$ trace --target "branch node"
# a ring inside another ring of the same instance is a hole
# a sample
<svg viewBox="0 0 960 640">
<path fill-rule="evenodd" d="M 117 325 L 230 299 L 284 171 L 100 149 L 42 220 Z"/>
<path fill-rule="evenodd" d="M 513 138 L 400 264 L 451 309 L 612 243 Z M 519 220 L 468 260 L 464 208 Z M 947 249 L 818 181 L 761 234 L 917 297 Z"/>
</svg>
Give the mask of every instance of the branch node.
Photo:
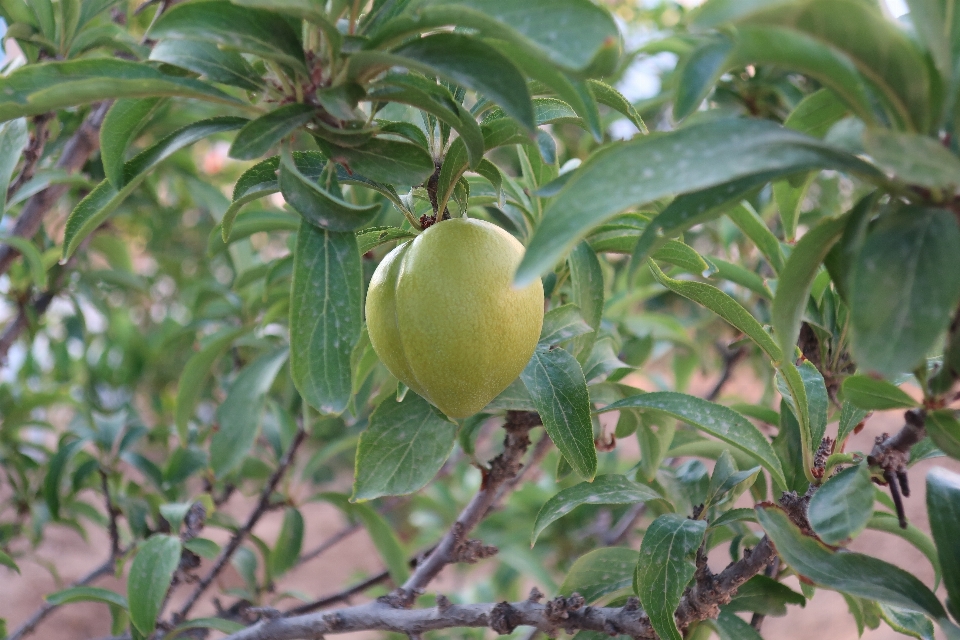
<svg viewBox="0 0 960 640">
<path fill-rule="evenodd" d="M 490 614 L 490 628 L 500 635 L 507 635 L 513 632 L 520 623 L 521 619 L 519 613 L 509 602 L 505 601 L 496 604 Z"/>
<path fill-rule="evenodd" d="M 442 614 L 446 612 L 453 605 L 447 596 L 439 593 L 436 597 L 436 604 L 438 611 Z"/>
<path fill-rule="evenodd" d="M 625 612 L 633 612 L 638 611 L 640 607 L 640 603 L 639 599 L 635 596 L 630 596 L 627 600 L 622 609 Z"/>
<path fill-rule="evenodd" d="M 541 601 L 545 596 L 535 585 L 530 591 L 527 600 L 532 603 L 537 603 Z"/>
</svg>

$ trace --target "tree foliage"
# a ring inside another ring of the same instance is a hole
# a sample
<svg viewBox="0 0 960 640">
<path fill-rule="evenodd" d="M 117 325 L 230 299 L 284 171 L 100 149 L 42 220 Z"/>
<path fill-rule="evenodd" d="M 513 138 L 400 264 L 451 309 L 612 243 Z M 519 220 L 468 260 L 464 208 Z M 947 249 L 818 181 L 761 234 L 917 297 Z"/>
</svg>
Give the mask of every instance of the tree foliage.
<svg viewBox="0 0 960 640">
<path fill-rule="evenodd" d="M 53 525 L 108 531 L 103 564 L 0 633 L 19 640 L 58 606 L 109 606 L 115 637 L 203 637 L 210 631 L 269 640 L 361 630 L 427 632 L 458 627 L 471 637 L 518 628 L 654 638 L 756 637 L 765 615 L 781 615 L 822 588 L 843 593 L 860 628 L 885 623 L 909 636 L 960 638 L 960 476 L 940 466 L 925 477 L 930 535 L 905 519 L 909 467 L 923 458 L 960 456 L 960 138 L 960 26 L 953 0 L 910 0 L 910 14 L 895 23 L 869 0 L 708 0 L 692 11 L 667 2 L 651 10 L 613 4 L 621 19 L 589 0 L 207 0 L 137 3 L 113 0 L 2 0 L 9 56 L 0 81 L 0 266 L 5 318 L 0 343 L 1 574 L 12 581 Z M 522 374 L 478 414 L 454 422 L 390 374 L 371 344 L 362 307 L 371 275 L 390 250 L 451 217 L 473 217 L 499 225 L 527 247 L 514 284 L 543 283 L 547 306 L 538 346 Z M 327 502 L 349 521 L 340 537 L 365 528 L 385 570 L 337 594 L 283 591 L 283 577 L 325 551 L 304 548 L 306 505 Z M 895 533 L 930 559 L 938 585 L 847 545 L 867 528 Z M 449 596 L 424 592 L 445 565 L 482 561 L 494 566 L 474 591 Z M 872 411 L 906 410 L 903 428 L 864 451 L 846 445 Z M 671 58 L 656 95 L 632 102 L 619 91 L 635 64 Z M 751 369 L 763 399 L 747 405 L 723 391 L 734 368 Z M 706 553 L 729 545 L 732 565 L 714 574 Z M 712 392 L 695 395 L 691 379 L 698 369 L 719 379 Z M 126 594 L 90 584 L 111 572 L 124 577 Z M 262 539 L 253 529 L 272 516 L 282 522 L 276 539 Z M 553 599 L 545 604 L 518 591 L 530 578 Z M 217 578 L 232 565 L 243 585 L 222 591 Z M 234 517 L 237 492 L 253 497 L 246 515 Z M 215 598 L 223 604 L 212 617 L 194 611 Z M 802 595 L 780 583 L 791 574 L 802 578 Z M 635 47 L 638 24 L 657 34 Z M 359 592 L 380 599 L 344 607 Z M 338 616 L 311 613 L 335 605 Z"/>
</svg>

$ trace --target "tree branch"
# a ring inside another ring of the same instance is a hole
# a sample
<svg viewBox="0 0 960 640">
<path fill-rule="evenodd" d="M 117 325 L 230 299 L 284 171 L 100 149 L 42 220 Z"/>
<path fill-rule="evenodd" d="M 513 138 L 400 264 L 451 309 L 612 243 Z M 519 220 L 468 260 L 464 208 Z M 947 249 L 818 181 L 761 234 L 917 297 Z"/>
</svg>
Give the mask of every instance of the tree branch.
<svg viewBox="0 0 960 640">
<path fill-rule="evenodd" d="M 532 428 L 541 424 L 539 415 L 534 412 L 508 411 L 505 426 L 506 434 L 503 452 L 492 460 L 488 470 L 484 470 L 481 488 L 466 507 L 438 544 L 436 548 L 401 587 L 401 591 L 408 597 L 425 588 L 447 564 L 457 561 L 459 554 L 464 547 L 468 533 L 484 518 L 500 496 L 500 488 L 517 477 L 522 467 L 521 460 L 530 443 L 529 433 Z"/>
<path fill-rule="evenodd" d="M 911 448 L 926 436 L 925 423 L 926 415 L 923 409 L 911 409 L 904 413 L 905 425 L 893 436 L 884 433 L 876 438 L 874 447 L 867 459 L 869 464 L 880 469 L 886 482 L 890 487 L 901 528 L 907 529 L 907 522 L 901 494 L 906 498 L 910 495 L 907 472 Z"/>
<path fill-rule="evenodd" d="M 31 179 L 42 156 L 45 145 L 49 135 L 47 124 L 53 113 L 45 113 L 33 116 L 34 128 L 28 146 L 23 150 L 24 164 L 15 180 L 9 185 L 6 196 L 7 201 L 26 182 Z"/>
<path fill-rule="evenodd" d="M 257 505 L 244 524 L 231 538 L 221 552 L 210 571 L 201 579 L 188 599 L 180 609 L 173 617 L 175 623 L 184 620 L 206 590 L 223 570 L 230 559 L 264 514 L 268 511 L 272 494 L 293 461 L 296 452 L 306 435 L 304 429 L 300 427 L 289 447 L 280 461 L 276 469 L 261 492 Z"/>
</svg>

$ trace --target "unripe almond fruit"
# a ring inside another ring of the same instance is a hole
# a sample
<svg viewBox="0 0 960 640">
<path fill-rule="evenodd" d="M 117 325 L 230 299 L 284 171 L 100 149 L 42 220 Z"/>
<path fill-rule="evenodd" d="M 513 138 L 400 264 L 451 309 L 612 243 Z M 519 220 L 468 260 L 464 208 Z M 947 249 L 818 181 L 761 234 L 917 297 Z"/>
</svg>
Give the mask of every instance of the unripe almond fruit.
<svg viewBox="0 0 960 640">
<path fill-rule="evenodd" d="M 517 377 L 529 360 L 538 342 L 544 314 L 544 291 L 539 280 L 519 290 L 512 287 L 513 276 L 525 248 L 505 230 L 481 220 L 462 218 L 438 222 L 413 240 L 392 250 L 375 270 L 366 299 L 366 317 L 371 344 L 383 363 L 398 379 L 452 418 L 463 418 L 479 412 Z"/>
</svg>

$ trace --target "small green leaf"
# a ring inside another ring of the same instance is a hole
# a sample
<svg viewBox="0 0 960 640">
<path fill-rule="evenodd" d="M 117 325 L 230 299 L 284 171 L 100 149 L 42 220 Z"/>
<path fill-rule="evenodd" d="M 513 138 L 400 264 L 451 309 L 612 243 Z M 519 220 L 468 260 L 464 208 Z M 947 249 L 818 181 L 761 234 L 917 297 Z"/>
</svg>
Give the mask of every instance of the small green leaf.
<svg viewBox="0 0 960 640">
<path fill-rule="evenodd" d="M 784 122 L 784 126 L 821 139 L 825 136 L 831 127 L 848 114 L 848 109 L 830 89 L 820 89 L 804 98 L 794 109 Z"/>
<path fill-rule="evenodd" d="M 734 614 L 728 607 L 723 607 L 716 620 L 711 623 L 716 630 L 720 640 L 762 640 L 762 636 L 758 633 L 754 627 Z"/>
<path fill-rule="evenodd" d="M 763 220 L 747 202 L 743 202 L 726 211 L 728 216 L 757 247 L 767 260 L 775 273 L 780 273 L 784 267 L 784 258 L 779 240 L 769 229 Z"/>
<path fill-rule="evenodd" d="M 100 150 L 105 176 L 116 189 L 123 188 L 125 180 L 124 170 L 126 150 L 136 135 L 155 112 L 162 102 L 161 98 L 144 98 L 142 99 L 124 99 L 116 101 L 107 113 L 100 129 Z"/>
<path fill-rule="evenodd" d="M 124 596 L 113 591 L 107 589 L 96 587 L 83 586 L 69 588 L 51 593 L 45 596 L 45 600 L 50 604 L 56 606 L 76 602 L 99 602 L 120 607 L 126 609 L 128 605 L 127 600 Z"/>
<path fill-rule="evenodd" d="M 578 306 L 574 304 L 565 304 L 550 310 L 544 316 L 540 339 L 540 344 L 553 345 L 558 344 L 570 339 L 595 330 L 584 320 Z"/>
<path fill-rule="evenodd" d="M 81 439 L 69 440 L 61 443 L 56 453 L 52 456 L 47 464 L 47 472 L 44 479 L 43 492 L 47 507 L 53 520 L 59 520 L 60 494 L 61 479 L 66 466 L 70 461 L 80 450 L 87 441 Z"/>
<path fill-rule="evenodd" d="M 0 124 L 0 216 L 2 216 L 6 208 L 7 191 L 10 185 L 12 176 L 20 158 L 22 152 L 29 142 L 29 135 L 26 120 L 21 118 Z"/>
<path fill-rule="evenodd" d="M 780 555 L 797 573 L 822 586 L 855 596 L 884 603 L 924 612 L 936 619 L 945 619 L 945 611 L 937 598 L 918 578 L 893 565 L 873 557 L 846 551 L 832 551 L 816 539 L 804 535 L 782 510 L 777 507 L 759 507 L 757 511 L 758 519 Z"/>
<path fill-rule="evenodd" d="M 178 625 L 169 632 L 171 639 L 185 637 L 184 632 L 197 629 L 213 629 L 228 634 L 235 633 L 246 628 L 245 624 L 222 618 L 211 617 L 213 618 L 200 618 L 189 620 Z"/>
<path fill-rule="evenodd" d="M 580 310 L 586 323 L 593 330 L 574 341 L 571 350 L 583 363 L 590 352 L 596 339 L 597 331 L 600 327 L 605 295 L 603 272 L 598 258 L 587 242 L 581 242 L 574 248 L 568 259 L 570 270 L 571 294 L 570 299 Z"/>
<path fill-rule="evenodd" d="M 215 560 L 218 556 L 220 552 L 220 545 L 209 539 L 197 537 L 184 542 L 184 548 L 204 558 L 211 560 Z"/>
<path fill-rule="evenodd" d="M 359 173 L 371 180 L 392 185 L 415 186 L 422 184 L 435 170 L 434 162 L 429 153 L 418 145 L 403 141 L 384 138 L 373 138 L 360 146 L 352 147 L 335 146 L 318 138 L 317 142 L 325 156 L 349 169 L 348 173 Z"/>
<path fill-rule="evenodd" d="M 150 35 L 155 39 L 198 40 L 217 44 L 229 49 L 250 53 L 304 70 L 304 58 L 299 36 L 287 20 L 273 12 L 242 7 L 223 0 L 215 0 L 178 5 L 165 12 L 154 25 Z"/>
<path fill-rule="evenodd" d="M 857 407 L 847 400 L 844 400 L 841 409 L 840 419 L 839 421 L 837 443 L 843 443 L 847 438 L 861 422 L 865 419 L 869 412 Z"/>
<path fill-rule="evenodd" d="M 127 596 L 129 602 L 130 618 L 135 628 L 145 636 L 149 636 L 154 630 L 157 616 L 171 582 L 174 572 L 179 564 L 181 552 L 181 544 L 179 538 L 167 535 L 155 534 L 148 539 L 139 549 L 132 563 L 128 579 Z"/>
<path fill-rule="evenodd" d="M 844 399 L 859 408 L 868 411 L 917 407 L 918 402 L 897 386 L 889 382 L 864 375 L 854 375 L 845 379 L 842 386 Z"/>
<path fill-rule="evenodd" d="M 560 491 L 546 502 L 538 513 L 531 536 L 531 546 L 535 543 L 540 534 L 549 525 L 582 504 L 634 504 L 661 499 L 660 495 L 648 487 L 634 482 L 621 475 L 601 475 L 592 482 L 584 482 Z"/>
<path fill-rule="evenodd" d="M 648 133 L 647 128 L 639 113 L 633 105 L 618 91 L 610 85 L 602 81 L 590 78 L 587 82 L 587 86 L 597 102 L 613 109 L 628 119 L 640 132 L 644 134 Z"/>
<path fill-rule="evenodd" d="M 697 303 L 716 313 L 733 326 L 748 336 L 775 362 L 779 362 L 783 354 L 772 338 L 752 315 L 739 303 L 730 296 L 712 285 L 698 282 L 677 280 L 667 277 L 651 259 L 649 263 L 651 271 L 658 282 L 672 291 Z"/>
<path fill-rule="evenodd" d="M 770 472 L 775 483 L 781 487 L 786 487 L 781 464 L 768 439 L 752 424 L 741 415 L 729 408 L 697 397 L 675 392 L 653 392 L 629 397 L 600 409 L 598 413 L 625 408 L 650 409 L 661 411 L 681 420 L 734 446 L 752 456 L 766 469 Z"/>
<path fill-rule="evenodd" d="M 678 70 L 680 75 L 673 107 L 674 120 L 680 121 L 698 109 L 703 101 L 712 90 L 727 66 L 729 56 L 735 44 L 725 35 L 719 35 L 705 41 L 688 56 Z"/>
<path fill-rule="evenodd" d="M 741 495 L 752 486 L 762 468 L 758 466 L 740 472 L 730 452 L 725 450 L 720 454 L 711 476 L 704 504 L 709 506 L 733 503 Z"/>
<path fill-rule="evenodd" d="M 279 535 L 275 544 L 269 555 L 270 574 L 274 577 L 279 577 L 295 566 L 299 558 L 302 547 L 304 532 L 304 520 L 299 510 L 294 507 L 289 507 L 284 510 L 284 516 Z"/>
<path fill-rule="evenodd" d="M 234 381 L 226 398 L 217 410 L 217 419 L 219 426 L 210 443 L 210 463 L 217 477 L 221 478 L 238 466 L 254 444 L 259 427 L 268 391 L 288 356 L 288 349 L 283 347 L 262 355 L 244 368 Z"/>
<path fill-rule="evenodd" d="M 936 466 L 928 473 L 926 486 L 927 506 L 932 536 L 937 548 L 940 565 L 948 598 L 947 603 L 951 615 L 956 619 L 960 619 L 960 547 L 958 547 L 956 534 L 960 525 L 960 475 Z"/>
<path fill-rule="evenodd" d="M 782 354 L 790 354 L 794 352 L 800 332 L 803 314 L 807 306 L 814 279 L 824 259 L 834 244 L 838 241 L 848 222 L 848 216 L 825 220 L 809 231 L 797 242 L 780 273 L 771 314 L 772 322 Z"/>
<path fill-rule="evenodd" d="M 606 596 L 630 594 L 639 553 L 633 549 L 618 547 L 610 547 L 593 550 L 577 559 L 568 572 L 559 590 L 559 594 L 570 595 L 575 592 L 583 596 L 587 604 L 594 604 Z"/>
<path fill-rule="evenodd" d="M 520 376 L 540 415 L 548 435 L 577 474 L 588 480 L 592 480 L 597 471 L 597 455 L 594 443 L 588 391 L 585 378 L 579 363 L 571 354 L 561 348 L 549 349 L 538 347 Z"/>
<path fill-rule="evenodd" d="M 379 202 L 363 206 L 353 204 L 343 199 L 336 178 L 330 175 L 329 190 L 303 174 L 296 165 L 293 156 L 285 150 L 281 157 L 279 180 L 280 189 L 286 201 L 311 224 L 320 228 L 335 232 L 354 231 L 370 223 L 381 210 Z"/>
<path fill-rule="evenodd" d="M 367 500 L 386 495 L 403 495 L 419 490 L 432 480 L 452 451 L 456 439 L 457 425 L 449 421 L 425 400 L 415 393 L 408 393 L 400 403 L 392 396 L 386 399 L 374 410 L 367 428 L 362 434 L 357 449 L 355 478 L 352 500 Z"/>
<path fill-rule="evenodd" d="M 0 237 L 0 243 L 12 246 L 22 255 L 28 267 L 31 279 L 35 287 L 40 291 L 45 291 L 47 288 L 47 276 L 43 258 L 39 250 L 32 241 L 22 237 L 14 236 Z"/>
<path fill-rule="evenodd" d="M 181 442 L 188 443 L 188 422 L 192 417 L 199 397 L 212 366 L 219 356 L 223 354 L 236 338 L 243 334 L 244 330 L 240 328 L 226 328 L 209 338 L 205 345 L 196 353 L 192 355 L 183 368 L 179 379 L 176 399 L 175 422 Z"/>
<path fill-rule="evenodd" d="M 584 162 L 549 205 L 529 244 L 516 276 L 516 286 L 524 286 L 553 266 L 563 254 L 592 229 L 629 207 L 647 203 L 675 193 L 687 193 L 763 174 L 765 180 L 777 173 L 788 175 L 804 169 L 831 168 L 874 178 L 879 172 L 860 160 L 814 139 L 767 122 L 752 120 L 719 120 L 694 125 L 661 135 L 641 137 L 622 144 L 605 147 Z M 729 157 L 738 157 L 737 163 L 726 162 Z"/>
<path fill-rule="evenodd" d="M 295 255 L 290 314 L 291 348 L 291 373 L 295 384 L 307 403 L 325 414 L 339 414 L 346 408 L 352 393 L 350 359 L 352 351 L 360 336 L 362 323 L 362 271 L 355 233 L 337 232 L 320 229 L 305 221 L 300 228 Z"/>
<path fill-rule="evenodd" d="M 241 160 L 251 160 L 262 156 L 289 134 L 312 120 L 318 111 L 310 105 L 299 103 L 282 106 L 248 123 L 239 131 L 230 148 L 229 153 L 230 157 Z"/>
<path fill-rule="evenodd" d="M 882 604 L 879 605 L 881 617 L 887 622 L 890 627 L 899 633 L 923 640 L 934 640 L 934 628 L 932 622 L 920 613 L 897 607 Z"/>
<path fill-rule="evenodd" d="M 57 110 L 62 108 L 110 99 L 170 96 L 192 98 L 236 106 L 243 104 L 220 90 L 195 79 L 166 75 L 147 64 L 125 60 L 100 58 L 96 59 L 45 63 L 21 67 L 0 80 L 0 94 L 5 98 L 0 104 L 0 122 Z"/>
<path fill-rule="evenodd" d="M 869 473 L 864 465 L 857 465 L 845 469 L 825 482 L 812 497 L 809 505 L 808 516 L 813 529 L 822 540 L 829 544 L 837 544 L 856 537 L 866 526 L 873 513 L 874 497 Z"/>
<path fill-rule="evenodd" d="M 937 410 L 927 414 L 926 421 L 926 429 L 933 442 L 947 455 L 956 459 L 960 459 L 960 424 L 954 411 L 946 410 Z"/>
<path fill-rule="evenodd" d="M 953 312 L 960 301 L 960 270 L 955 268 L 953 257 L 960 254 L 960 229 L 953 213 L 944 210 L 906 206 L 882 217 L 869 232 L 856 260 L 852 281 L 850 302 L 852 333 L 851 345 L 854 357 L 861 370 L 878 372 L 886 377 L 892 377 L 917 366 L 947 329 Z"/>
<path fill-rule="evenodd" d="M 707 525 L 705 521 L 688 519 L 678 514 L 669 513 L 658 517 L 649 527 L 643 537 L 635 577 L 635 586 L 644 610 L 650 618 L 651 625 L 662 639 L 683 640 L 673 617 L 684 590 L 695 571 L 693 556 L 703 540 Z"/>
<path fill-rule="evenodd" d="M 20 570 L 13 558 L 4 552 L 0 551 L 0 565 L 4 566 L 20 574 Z"/>
<path fill-rule="evenodd" d="M 782 583 L 764 575 L 756 575 L 738 588 L 733 600 L 723 610 L 732 612 L 741 611 L 748 611 L 771 616 L 783 616 L 787 614 L 787 605 L 796 605 L 805 606 L 806 598 Z"/>
<path fill-rule="evenodd" d="M 235 86 L 251 91 L 258 91 L 263 89 L 263 81 L 250 64 L 238 52 L 219 48 L 215 43 L 196 40 L 170 39 L 158 42 L 150 52 L 149 60 L 165 63 L 182 68 L 207 77 L 211 81 Z"/>
</svg>

